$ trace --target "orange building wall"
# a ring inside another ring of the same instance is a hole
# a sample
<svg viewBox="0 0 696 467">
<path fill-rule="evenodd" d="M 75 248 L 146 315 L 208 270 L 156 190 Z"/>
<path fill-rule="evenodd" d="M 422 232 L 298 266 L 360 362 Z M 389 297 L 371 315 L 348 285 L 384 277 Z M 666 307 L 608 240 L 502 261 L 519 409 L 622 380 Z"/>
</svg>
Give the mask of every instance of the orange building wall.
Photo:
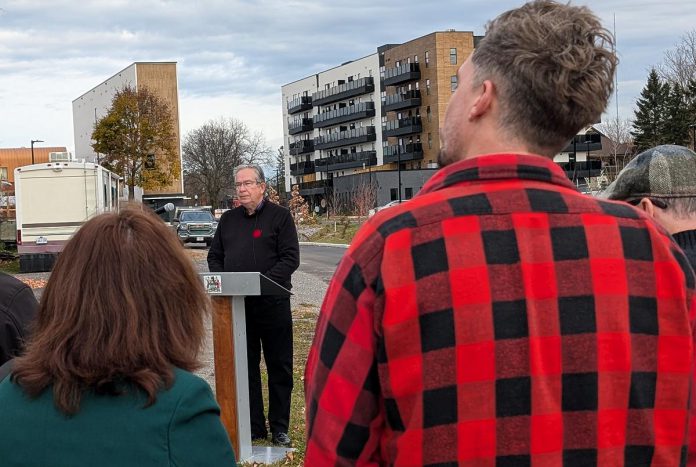
<svg viewBox="0 0 696 467">
<path fill-rule="evenodd" d="M 0 167 L 7 168 L 7 178 L 9 182 L 14 183 L 14 168 L 32 164 L 31 148 L 0 148 Z M 66 147 L 40 147 L 34 146 L 34 163 L 48 163 L 49 152 L 67 152 Z"/>
</svg>

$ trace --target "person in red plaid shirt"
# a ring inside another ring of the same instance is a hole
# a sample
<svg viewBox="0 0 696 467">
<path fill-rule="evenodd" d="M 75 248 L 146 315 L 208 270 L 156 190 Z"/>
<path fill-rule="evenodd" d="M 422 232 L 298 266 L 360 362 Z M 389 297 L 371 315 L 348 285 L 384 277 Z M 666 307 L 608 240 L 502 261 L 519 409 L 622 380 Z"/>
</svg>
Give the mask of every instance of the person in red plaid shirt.
<svg viewBox="0 0 696 467">
<path fill-rule="evenodd" d="M 616 62 L 611 36 L 589 9 L 539 0 L 502 14 L 488 25 L 486 36 L 458 72 L 459 86 L 450 101 L 442 134 L 441 170 L 433 176 L 413 200 L 378 213 L 361 228 L 334 275 L 325 297 L 305 373 L 307 440 L 305 463 L 309 466 L 354 465 L 638 466 L 685 465 L 693 346 L 691 325 L 696 307 L 693 274 L 685 258 L 664 230 L 628 204 L 591 198 L 579 193 L 552 159 L 582 127 L 599 119 L 611 93 Z"/>
</svg>

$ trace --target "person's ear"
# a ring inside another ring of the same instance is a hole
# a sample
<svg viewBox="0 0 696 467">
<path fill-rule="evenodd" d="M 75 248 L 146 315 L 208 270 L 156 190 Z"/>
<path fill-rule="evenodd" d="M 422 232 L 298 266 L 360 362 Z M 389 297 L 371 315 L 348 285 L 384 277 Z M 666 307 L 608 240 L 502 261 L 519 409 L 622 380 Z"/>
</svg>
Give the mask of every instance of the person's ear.
<svg viewBox="0 0 696 467">
<path fill-rule="evenodd" d="M 491 80 L 485 80 L 480 86 L 478 90 L 479 94 L 475 100 L 470 110 L 469 119 L 472 120 L 482 116 L 490 110 L 495 96 L 495 87 Z"/>
<path fill-rule="evenodd" d="M 648 198 L 642 198 L 638 206 L 641 210 L 642 210 L 647 213 L 646 214 L 652 218 L 656 217 L 655 216 L 655 207 L 651 200 Z"/>
</svg>

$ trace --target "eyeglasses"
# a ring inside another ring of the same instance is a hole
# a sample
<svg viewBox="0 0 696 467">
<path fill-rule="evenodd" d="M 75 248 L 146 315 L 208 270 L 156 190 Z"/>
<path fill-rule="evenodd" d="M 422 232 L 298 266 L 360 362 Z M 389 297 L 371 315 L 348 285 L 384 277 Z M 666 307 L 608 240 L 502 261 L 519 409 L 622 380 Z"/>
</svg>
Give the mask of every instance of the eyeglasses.
<svg viewBox="0 0 696 467">
<path fill-rule="evenodd" d="M 240 182 L 236 182 L 234 187 L 238 190 L 242 188 L 243 187 L 247 189 L 248 189 L 260 182 L 256 181 L 246 180 L 248 181 Z"/>
</svg>

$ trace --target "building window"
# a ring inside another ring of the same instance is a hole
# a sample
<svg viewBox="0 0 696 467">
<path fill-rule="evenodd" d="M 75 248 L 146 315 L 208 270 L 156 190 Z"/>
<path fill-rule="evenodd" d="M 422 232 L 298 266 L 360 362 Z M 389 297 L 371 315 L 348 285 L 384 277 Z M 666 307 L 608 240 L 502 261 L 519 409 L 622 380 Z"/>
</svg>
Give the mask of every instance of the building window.
<svg viewBox="0 0 696 467">
<path fill-rule="evenodd" d="M 451 91 L 453 92 L 456 90 L 457 86 L 457 77 L 458 76 L 455 75 L 451 76 Z"/>
<path fill-rule="evenodd" d="M 390 200 L 393 201 L 398 199 L 398 195 L 397 188 L 391 188 L 390 191 Z"/>
<path fill-rule="evenodd" d="M 456 65 L 457 63 L 457 49 L 455 48 L 450 48 L 450 64 L 452 65 Z"/>
<path fill-rule="evenodd" d="M 405 190 L 405 199 L 411 199 L 413 196 L 413 188 L 411 187 L 406 187 Z"/>
<path fill-rule="evenodd" d="M 428 145 L 429 149 L 432 149 L 432 133 L 428 133 Z"/>
<path fill-rule="evenodd" d="M 0 167 L 0 179 L 3 180 L 7 180 L 8 178 L 8 168 L 6 167 Z"/>
<path fill-rule="evenodd" d="M 430 106 L 427 106 L 426 111 L 427 121 L 430 122 L 431 122 L 432 117 L 431 108 Z"/>
<path fill-rule="evenodd" d="M 429 66 L 429 51 L 425 51 L 425 65 L 427 69 Z"/>
<path fill-rule="evenodd" d="M 430 95 L 430 79 L 426 79 L 426 95 Z"/>
<path fill-rule="evenodd" d="M 419 81 L 416 81 L 415 85 L 415 89 L 418 90 L 419 90 Z"/>
<path fill-rule="evenodd" d="M 414 58 L 414 62 L 417 63 L 419 62 L 418 55 L 415 55 Z"/>
</svg>

